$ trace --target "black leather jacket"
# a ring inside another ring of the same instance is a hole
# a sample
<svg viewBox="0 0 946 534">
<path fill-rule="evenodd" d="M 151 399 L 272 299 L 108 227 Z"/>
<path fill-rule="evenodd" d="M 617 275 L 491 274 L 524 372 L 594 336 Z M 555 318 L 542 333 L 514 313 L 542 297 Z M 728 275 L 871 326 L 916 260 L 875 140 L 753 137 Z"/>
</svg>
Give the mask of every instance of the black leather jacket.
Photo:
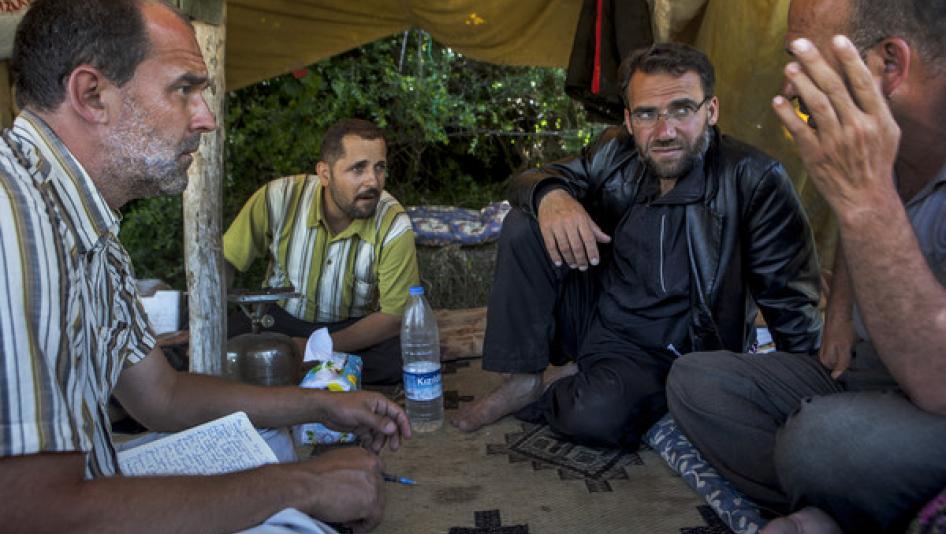
<svg viewBox="0 0 946 534">
<path fill-rule="evenodd" d="M 811 229 L 795 191 L 782 165 L 758 150 L 728 136 L 720 135 L 717 129 L 704 161 L 706 185 L 704 200 L 686 206 L 686 232 L 690 263 L 692 308 L 690 334 L 693 351 L 724 349 L 743 353 L 755 339 L 754 319 L 760 309 L 779 351 L 813 353 L 820 347 L 822 322 L 818 308 L 820 275 Z M 609 129 L 579 157 L 521 173 L 512 180 L 510 202 L 535 217 L 537 196 L 555 187 L 564 188 L 580 201 L 602 230 L 611 236 L 635 197 L 645 169 L 630 135 L 622 126 Z M 607 258 L 607 246 L 601 254 Z"/>
</svg>

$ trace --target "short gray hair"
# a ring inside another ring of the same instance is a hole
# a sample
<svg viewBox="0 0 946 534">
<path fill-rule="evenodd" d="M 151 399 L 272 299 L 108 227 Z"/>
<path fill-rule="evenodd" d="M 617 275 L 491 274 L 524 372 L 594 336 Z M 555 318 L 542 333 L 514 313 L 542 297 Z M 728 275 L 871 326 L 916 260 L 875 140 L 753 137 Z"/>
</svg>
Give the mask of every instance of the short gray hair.
<svg viewBox="0 0 946 534">
<path fill-rule="evenodd" d="M 924 60 L 946 67 L 946 0 L 851 0 L 850 37 L 859 50 L 872 46 L 887 37 L 898 36 L 906 40 Z"/>
</svg>

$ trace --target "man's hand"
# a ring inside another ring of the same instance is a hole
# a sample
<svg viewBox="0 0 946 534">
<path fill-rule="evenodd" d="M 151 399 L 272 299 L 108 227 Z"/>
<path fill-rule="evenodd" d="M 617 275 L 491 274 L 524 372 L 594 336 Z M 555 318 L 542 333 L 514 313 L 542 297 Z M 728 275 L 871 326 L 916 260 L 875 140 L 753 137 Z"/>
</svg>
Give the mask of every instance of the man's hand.
<svg viewBox="0 0 946 534">
<path fill-rule="evenodd" d="M 296 463 L 270 464 L 254 469 L 215 476 L 109 477 L 84 480 L 85 454 L 80 452 L 58 452 L 0 458 L 0 521 L 4 532 L 139 532 L 146 534 L 172 532 L 232 532 L 249 528 L 286 507 L 298 508 L 321 520 L 346 524 L 360 531 L 374 527 L 380 522 L 383 510 L 381 461 L 377 455 L 358 447 L 348 447 L 321 454 L 313 459 Z M 56 513 L 49 513 L 51 503 L 56 503 Z"/>
<path fill-rule="evenodd" d="M 830 66 L 809 40 L 799 38 L 790 45 L 797 61 L 786 66 L 786 75 L 816 121 L 817 129 L 811 127 L 796 115 L 790 103 L 780 95 L 774 99 L 773 106 L 781 121 L 794 137 L 805 168 L 820 192 L 840 217 L 870 207 L 877 196 L 896 195 L 892 175 L 900 137 L 900 130 L 893 118 L 883 96 L 854 46 L 846 37 L 836 36 L 827 54 L 833 54 L 840 64 L 844 78 Z"/>
<path fill-rule="evenodd" d="M 332 393 L 331 401 L 327 403 L 326 412 L 322 421 L 328 427 L 338 431 L 351 432 L 358 436 L 363 446 L 377 453 L 388 443 L 391 450 L 397 450 L 400 446 L 402 438 L 411 438 L 410 426 L 407 416 L 400 406 L 380 394 L 374 392 L 358 391 L 347 393 Z"/>
<path fill-rule="evenodd" d="M 378 456 L 358 447 L 346 447 L 325 452 L 310 460 L 294 464 L 287 464 L 286 468 L 303 470 L 316 476 L 304 511 L 314 517 L 327 522 L 344 524 L 357 532 L 369 531 L 381 522 L 383 515 L 383 483 L 380 460 Z"/>
<path fill-rule="evenodd" d="M 834 270 L 831 277 L 830 288 L 825 284 L 825 292 L 828 296 L 825 314 L 825 323 L 819 357 L 822 364 L 831 371 L 832 378 L 836 379 L 847 370 L 851 363 L 855 336 L 853 324 L 853 310 L 854 302 L 853 291 L 843 248 L 839 242 L 835 254 Z"/>
<path fill-rule="evenodd" d="M 587 269 L 589 264 L 597 265 L 600 260 L 597 243 L 608 243 L 612 239 L 596 225 L 582 205 L 564 190 L 553 190 L 544 195 L 539 204 L 537 217 L 546 248 L 553 263 L 559 267 L 563 261 L 571 268 L 577 268 L 583 271 Z"/>
<path fill-rule="evenodd" d="M 830 309 L 826 316 L 821 347 L 819 353 L 819 358 L 824 367 L 830 370 L 832 378 L 836 379 L 848 369 L 851 363 L 854 340 L 854 333 L 853 324 L 850 313 L 845 316 L 841 312 L 832 316 Z"/>
<path fill-rule="evenodd" d="M 401 322 L 401 316 L 377 311 L 367 315 L 347 326 L 331 333 L 333 344 L 333 350 L 341 352 L 359 353 L 363 350 L 378 344 L 399 334 Z"/>
</svg>

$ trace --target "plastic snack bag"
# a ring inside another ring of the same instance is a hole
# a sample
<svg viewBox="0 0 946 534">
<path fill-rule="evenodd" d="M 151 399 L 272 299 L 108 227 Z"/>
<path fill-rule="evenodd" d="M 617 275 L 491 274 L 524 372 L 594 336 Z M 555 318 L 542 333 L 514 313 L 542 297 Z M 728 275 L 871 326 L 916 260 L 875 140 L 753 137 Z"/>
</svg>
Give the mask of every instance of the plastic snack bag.
<svg viewBox="0 0 946 534">
<path fill-rule="evenodd" d="M 360 390 L 363 363 L 360 356 L 332 351 L 332 342 L 327 330 L 323 328 L 314 332 L 307 341 L 304 362 L 315 362 L 314 366 L 308 371 L 301 381 L 300 386 L 306 388 L 326 389 L 330 391 L 343 392 Z M 298 425 L 293 429 L 299 444 L 330 444 L 351 442 L 355 440 L 355 434 L 331 430 L 321 423 L 314 422 Z"/>
</svg>

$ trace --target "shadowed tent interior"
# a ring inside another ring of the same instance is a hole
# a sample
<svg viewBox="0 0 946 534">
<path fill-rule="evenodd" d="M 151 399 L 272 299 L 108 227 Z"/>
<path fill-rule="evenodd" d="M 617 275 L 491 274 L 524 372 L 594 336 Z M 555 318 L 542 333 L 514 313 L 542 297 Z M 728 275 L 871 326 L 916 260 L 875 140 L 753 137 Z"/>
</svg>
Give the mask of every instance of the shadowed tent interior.
<svg viewBox="0 0 946 534">
<path fill-rule="evenodd" d="M 578 449 L 508 417 L 496 425 L 472 434 L 460 434 L 450 427 L 428 439 L 414 440 L 404 453 L 386 457 L 391 469 L 425 482 L 415 488 L 386 487 L 389 508 L 383 532 L 691 532 L 725 532 L 727 528 L 700 508 L 703 503 L 651 450 L 633 454 Z M 177 0 L 182 8 L 204 21 L 226 23 L 226 90 L 240 88 L 311 64 L 375 40 L 413 28 L 422 28 L 439 42 L 475 59 L 499 64 L 568 67 L 582 0 L 227 0 L 225 15 L 201 0 Z M 785 163 L 813 223 L 823 268 L 831 266 L 836 230 L 827 208 L 804 174 L 790 140 L 771 110 L 770 100 L 780 89 L 785 56 L 782 41 L 789 0 L 646 0 L 654 39 L 688 41 L 707 53 L 716 66 L 722 130 L 764 149 Z M 479 362 L 461 361 L 450 365 L 446 382 L 448 412 L 488 391 L 496 377 L 479 371 Z M 29 0 L 0 0 L 0 57 L 9 57 L 12 33 Z M 0 121 L 9 126 L 13 110 L 6 67 L 0 68 Z M 607 469 L 584 472 L 605 461 Z M 479 337 L 460 331 L 474 345 Z"/>
</svg>

